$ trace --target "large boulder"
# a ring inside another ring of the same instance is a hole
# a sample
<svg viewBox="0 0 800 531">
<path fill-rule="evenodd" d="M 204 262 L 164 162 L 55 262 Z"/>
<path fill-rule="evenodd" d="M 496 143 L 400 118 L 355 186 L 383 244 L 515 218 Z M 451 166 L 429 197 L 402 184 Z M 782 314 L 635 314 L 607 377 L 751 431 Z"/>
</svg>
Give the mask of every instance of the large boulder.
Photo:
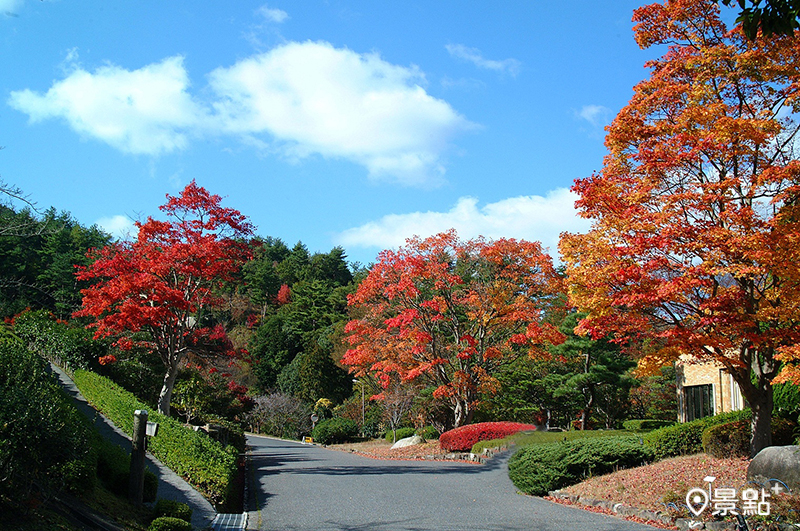
<svg viewBox="0 0 800 531">
<path fill-rule="evenodd" d="M 765 448 L 758 453 L 748 466 L 747 475 L 748 479 L 764 484 L 771 479 L 778 479 L 784 483 L 794 492 L 800 492 L 800 446 L 794 445 L 790 446 L 773 446 Z"/>
<path fill-rule="evenodd" d="M 393 444 L 392 449 L 401 448 L 421 444 L 425 442 L 423 438 L 418 435 L 413 436 L 404 438 L 399 440 Z"/>
</svg>

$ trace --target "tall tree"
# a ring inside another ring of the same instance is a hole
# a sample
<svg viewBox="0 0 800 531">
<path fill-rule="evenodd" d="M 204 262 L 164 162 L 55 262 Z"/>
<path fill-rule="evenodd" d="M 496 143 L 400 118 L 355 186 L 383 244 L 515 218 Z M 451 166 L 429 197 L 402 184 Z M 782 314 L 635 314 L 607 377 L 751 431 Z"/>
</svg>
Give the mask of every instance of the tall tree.
<svg viewBox="0 0 800 531">
<path fill-rule="evenodd" d="M 158 353 L 166 370 L 158 403 L 159 412 L 169 416 L 171 395 L 180 366 L 190 353 L 199 356 L 227 350 L 230 346 L 221 327 L 209 328 L 203 320 L 203 311 L 222 305 L 222 300 L 214 293 L 224 281 L 231 282 L 249 255 L 249 249 L 243 242 L 253 230 L 240 211 L 220 206 L 221 198 L 208 192 L 193 181 L 176 197 L 167 196 L 167 202 L 159 208 L 167 217 L 166 222 L 150 218 L 144 223 L 137 223 L 138 237 L 134 242 L 120 242 L 93 253 L 93 264 L 79 269 L 78 279 L 96 282 L 91 288 L 82 290 L 84 307 L 75 314 L 94 318 L 95 337 L 117 336 L 119 347 L 128 348 L 132 345 L 129 334 L 143 331 L 149 334 L 148 346 Z"/>
<path fill-rule="evenodd" d="M 636 381 L 625 373 L 636 365 L 628 356 L 621 352 L 620 346 L 601 338 L 595 340 L 591 338 L 574 334 L 580 319 L 586 314 L 570 313 L 564 320 L 560 328 L 566 339 L 563 343 L 552 348 L 552 353 L 573 369 L 574 373 L 568 375 L 554 392 L 554 397 L 571 397 L 578 394 L 582 399 L 582 406 L 580 412 L 580 430 L 588 428 L 588 421 L 594 412 L 600 415 L 607 429 L 613 428 L 615 424 L 622 416 L 627 408 L 629 391 Z"/>
<path fill-rule="evenodd" d="M 449 405 L 453 426 L 469 424 L 482 394 L 491 394 L 499 387 L 495 374 L 502 365 L 522 354 L 534 357 L 544 355 L 546 347 L 564 339 L 555 327 L 543 321 L 545 314 L 554 304 L 562 289 L 561 279 L 538 243 L 503 239 L 495 241 L 480 239 L 462 242 L 453 230 L 426 239 L 412 238 L 398 251 L 384 250 L 367 277 L 349 299 L 355 318 L 349 322 L 346 329 L 351 347 L 341 361 L 359 375 L 371 372 L 387 384 L 395 374 L 403 381 L 415 381 L 436 387 L 434 397 Z"/>
<path fill-rule="evenodd" d="M 754 40 L 758 37 L 759 33 L 768 36 L 775 34 L 792 35 L 800 26 L 800 0 L 762 0 L 747 0 L 722 0 L 723 4 L 727 6 L 737 3 L 741 10 L 737 22 L 742 23 L 744 33 L 749 39 Z"/>
<path fill-rule="evenodd" d="M 716 360 L 729 370 L 753 410 L 751 451 L 755 453 L 771 443 L 770 420 L 773 403 L 771 382 L 778 373 L 777 350 L 800 341 L 796 301 L 800 278 L 797 237 L 800 233 L 795 202 L 800 182 L 800 168 L 795 149 L 798 128 L 794 114 L 800 107 L 800 40 L 789 36 L 749 41 L 737 30 L 729 32 L 720 19 L 718 3 L 708 0 L 670 0 L 635 10 L 636 38 L 641 47 L 670 44 L 667 54 L 649 64 L 651 77 L 635 87 L 632 99 L 609 126 L 605 144 L 609 151 L 600 173 L 577 181 L 573 189 L 580 197 L 577 203 L 582 215 L 594 222 L 588 234 L 564 235 L 560 246 L 570 279 L 570 296 L 576 305 L 590 312 L 580 327 L 597 338 L 611 334 L 628 340 L 653 339 L 660 347 L 641 362 L 655 370 L 684 352 L 702 360 Z"/>
</svg>

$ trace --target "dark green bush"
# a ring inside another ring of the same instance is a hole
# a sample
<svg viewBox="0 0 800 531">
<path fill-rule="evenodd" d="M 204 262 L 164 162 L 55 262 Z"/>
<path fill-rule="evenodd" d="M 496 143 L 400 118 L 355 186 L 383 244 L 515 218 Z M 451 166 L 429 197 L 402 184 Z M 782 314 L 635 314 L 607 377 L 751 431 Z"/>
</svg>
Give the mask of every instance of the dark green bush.
<svg viewBox="0 0 800 531">
<path fill-rule="evenodd" d="M 797 422 L 800 411 L 800 386 L 790 382 L 778 384 L 773 384 L 773 396 L 774 404 L 773 415 Z"/>
<path fill-rule="evenodd" d="M 211 503 L 218 507 L 223 507 L 230 494 L 231 483 L 237 472 L 237 450 L 230 446 L 224 447 L 203 433 L 198 433 L 184 426 L 174 419 L 162 416 L 156 412 L 150 412 L 149 420 L 160 423 L 158 435 L 147 442 L 149 451 L 175 472 L 197 488 Z M 106 378 L 88 371 L 75 371 L 75 381 L 81 392 L 91 404 L 112 420 L 122 431 L 130 435 L 133 427 L 133 412 L 138 409 L 149 409 L 146 405 L 139 401 L 131 394 Z"/>
<path fill-rule="evenodd" d="M 147 531 L 192 531 L 192 527 L 190 523 L 178 518 L 170 517 L 159 517 L 152 521 Z"/>
<path fill-rule="evenodd" d="M 130 463 L 130 455 L 121 448 L 104 439 L 98 444 L 97 465 L 97 476 L 106 488 L 113 493 L 119 496 L 126 496 L 128 491 L 128 478 Z"/>
<path fill-rule="evenodd" d="M 56 320 L 52 314 L 43 310 L 27 311 L 14 318 L 14 331 L 21 338 L 28 349 L 51 360 L 57 360 L 71 370 L 80 369 L 86 369 L 95 364 L 98 358 L 106 353 L 107 346 L 103 341 L 94 341 L 92 332 L 81 327 L 72 326 L 65 322 Z"/>
<path fill-rule="evenodd" d="M 750 455 L 750 430 L 748 421 L 741 420 L 709 427 L 704 430 L 702 434 L 702 443 L 703 451 L 711 456 L 719 458 L 732 457 L 745 457 Z"/>
<path fill-rule="evenodd" d="M 64 487 L 70 490 L 81 491 L 80 483 L 87 479 L 93 466 L 90 445 L 90 425 L 61 390 L 41 357 L 25 349 L 20 342 L 7 341 L 0 343 L 0 479 L 0 504 L 9 504 L 19 510 L 26 499 L 38 493 L 48 496 Z"/>
<path fill-rule="evenodd" d="M 637 467 L 653 460 L 653 453 L 649 448 L 641 443 L 639 437 L 629 436 L 609 436 L 611 437 L 577 439 L 568 442 L 536 444 L 522 448 L 509 460 L 509 475 L 515 485 L 519 490 L 532 495 L 544 495 L 551 491 L 576 483 L 589 476 L 600 475 L 622 468 Z"/>
<path fill-rule="evenodd" d="M 82 495 L 93 492 L 96 482 L 96 464 L 90 455 L 85 459 L 75 460 L 71 460 L 58 467 L 55 474 L 56 477 L 60 477 L 65 489 L 71 493 Z"/>
<path fill-rule="evenodd" d="M 191 507 L 184 503 L 172 500 L 164 499 L 159 499 L 154 508 L 154 515 L 156 518 L 163 517 L 169 517 L 178 518 L 187 522 L 191 522 L 191 518 L 193 511 Z"/>
<path fill-rule="evenodd" d="M 334 444 L 348 442 L 352 440 L 358 435 L 359 429 L 357 423 L 353 420 L 342 418 L 333 418 L 319 422 L 312 432 L 312 436 L 315 441 L 324 444 Z"/>
<path fill-rule="evenodd" d="M 652 449 L 657 460 L 675 456 L 699 453 L 703 451 L 702 442 L 703 431 L 708 427 L 739 420 L 749 420 L 751 416 L 751 411 L 747 409 L 741 411 L 731 412 L 703 418 L 690 422 L 678 424 L 654 430 L 644 435 L 644 441 Z"/>
<path fill-rule="evenodd" d="M 404 438 L 413 436 L 416 432 L 415 428 L 409 427 L 404 427 L 396 429 L 396 440 L 394 437 L 394 432 L 391 430 L 387 430 L 384 437 L 386 441 L 392 443 Z M 437 437 L 438 439 L 438 432 Z"/>
<path fill-rule="evenodd" d="M 632 431 L 643 431 L 652 430 L 668 426 L 675 425 L 674 421 L 650 419 L 636 419 L 634 420 L 628 420 L 623 422 L 623 428 Z"/>
<path fill-rule="evenodd" d="M 749 420 L 740 420 L 706 428 L 702 435 L 702 446 L 704 452 L 714 457 L 721 458 L 734 456 L 743 457 L 750 457 L 751 424 Z M 782 418 L 773 418 L 771 422 L 773 445 L 787 445 L 792 444 L 792 435 L 794 423 Z"/>
<path fill-rule="evenodd" d="M 439 438 L 440 434 L 436 428 L 432 426 L 426 426 L 416 431 L 418 432 L 416 433 L 426 440 L 435 440 Z"/>
<path fill-rule="evenodd" d="M 130 454 L 120 447 L 105 439 L 98 437 L 97 445 L 97 475 L 104 487 L 116 495 L 127 498 L 129 487 Z M 144 478 L 143 501 L 152 502 L 156 500 L 158 484 L 158 478 L 154 473 L 146 469 Z"/>
<path fill-rule="evenodd" d="M 146 469 L 144 474 L 143 493 L 143 502 L 148 503 L 155 502 L 157 497 L 158 483 L 158 478 L 154 473 Z"/>
</svg>

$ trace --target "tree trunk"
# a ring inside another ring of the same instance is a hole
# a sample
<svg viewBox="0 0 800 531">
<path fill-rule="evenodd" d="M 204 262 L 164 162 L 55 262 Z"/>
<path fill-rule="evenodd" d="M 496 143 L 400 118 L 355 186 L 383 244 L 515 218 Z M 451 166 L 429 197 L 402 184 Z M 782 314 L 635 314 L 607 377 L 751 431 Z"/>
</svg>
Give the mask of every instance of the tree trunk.
<svg viewBox="0 0 800 531">
<path fill-rule="evenodd" d="M 765 348 L 758 350 L 746 346 L 742 358 L 747 359 L 750 365 L 749 369 L 737 368 L 731 368 L 731 375 L 738 384 L 752 412 L 751 427 L 751 442 L 750 446 L 751 458 L 755 456 L 758 452 L 772 444 L 771 429 L 771 420 L 773 408 L 773 390 L 771 382 L 779 372 L 779 364 L 774 358 L 774 348 Z"/>
<path fill-rule="evenodd" d="M 771 426 L 773 403 L 773 391 L 772 386 L 768 384 L 766 389 L 764 389 L 760 395 L 761 400 L 750 402 L 752 412 L 751 431 L 750 457 L 752 458 L 763 449 L 772 445 Z"/>
<path fill-rule="evenodd" d="M 589 416 L 594 403 L 595 397 L 594 385 L 590 385 L 585 388 L 585 393 L 586 399 L 584 407 L 581 413 L 580 426 L 581 431 L 585 430 L 587 425 Z"/>
<path fill-rule="evenodd" d="M 469 402 L 462 400 L 457 400 L 454 407 L 453 413 L 454 425 L 453 427 L 456 428 L 470 423 L 474 414 L 473 410 L 469 406 Z"/>
<path fill-rule="evenodd" d="M 157 409 L 159 413 L 169 417 L 170 415 L 170 403 L 173 390 L 178 373 L 178 362 L 169 365 L 169 366 L 165 375 L 161 391 L 159 396 Z"/>
</svg>

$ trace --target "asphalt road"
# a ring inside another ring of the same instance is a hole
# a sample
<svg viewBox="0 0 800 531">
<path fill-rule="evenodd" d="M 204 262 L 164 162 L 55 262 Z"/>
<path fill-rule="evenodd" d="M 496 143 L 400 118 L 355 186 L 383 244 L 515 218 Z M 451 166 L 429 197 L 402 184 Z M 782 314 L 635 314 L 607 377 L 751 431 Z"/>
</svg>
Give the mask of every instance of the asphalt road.
<svg viewBox="0 0 800 531">
<path fill-rule="evenodd" d="M 344 452 L 291 442 L 259 437 L 247 437 L 252 450 L 249 466 L 250 484 L 249 529 L 321 531 L 465 531 L 469 530 L 496 531 L 528 530 L 549 531 L 653 531 L 652 527 L 549 502 L 542 499 L 518 494 L 507 475 L 507 457 L 496 457 L 487 465 L 417 461 L 376 460 Z"/>
</svg>

